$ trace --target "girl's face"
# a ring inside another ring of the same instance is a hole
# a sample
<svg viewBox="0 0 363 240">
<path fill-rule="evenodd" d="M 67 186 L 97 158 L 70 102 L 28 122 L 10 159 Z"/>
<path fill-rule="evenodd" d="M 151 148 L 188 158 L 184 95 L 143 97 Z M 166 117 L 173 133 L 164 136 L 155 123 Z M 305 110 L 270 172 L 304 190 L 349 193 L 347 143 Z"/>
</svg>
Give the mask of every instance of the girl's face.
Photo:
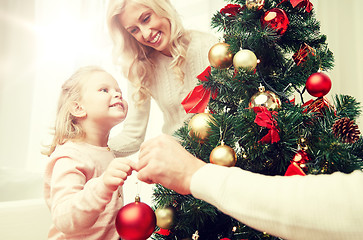
<svg viewBox="0 0 363 240">
<path fill-rule="evenodd" d="M 171 32 L 171 28 L 170 23 L 168 19 L 163 17 L 159 17 L 153 10 L 143 5 L 135 3 L 128 1 L 125 6 L 123 13 L 119 15 L 119 20 L 121 24 L 137 41 L 146 46 L 152 47 L 154 49 L 164 54 L 164 55 L 171 56 L 169 46 Z"/>
<path fill-rule="evenodd" d="M 91 74 L 87 79 L 83 80 L 85 84 L 82 89 L 82 98 L 80 104 L 85 112 L 86 116 L 86 121 L 91 121 L 97 125 L 107 128 L 111 128 L 125 119 L 128 109 L 128 105 L 125 99 L 122 98 L 122 93 L 120 89 L 116 80 L 109 74 L 105 72 L 95 72 Z"/>
</svg>

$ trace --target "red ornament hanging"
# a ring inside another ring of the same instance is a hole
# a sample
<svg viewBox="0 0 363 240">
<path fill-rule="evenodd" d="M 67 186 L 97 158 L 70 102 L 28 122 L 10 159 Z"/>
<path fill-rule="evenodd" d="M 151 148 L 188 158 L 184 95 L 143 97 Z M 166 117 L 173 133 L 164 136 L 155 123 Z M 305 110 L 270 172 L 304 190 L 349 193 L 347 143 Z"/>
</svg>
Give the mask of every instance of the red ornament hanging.
<svg viewBox="0 0 363 240">
<path fill-rule="evenodd" d="M 303 43 L 300 47 L 300 48 L 292 57 L 297 66 L 298 66 L 306 61 L 309 54 L 312 54 L 310 55 L 315 56 L 316 50 L 311 47 L 305 43 Z"/>
<path fill-rule="evenodd" d="M 147 204 L 140 202 L 140 198 L 138 196 L 135 198 L 135 202 L 128 204 L 121 208 L 117 214 L 115 223 L 117 232 L 122 239 L 129 240 L 142 240 L 146 239 L 151 236 L 151 235 L 155 229 L 156 225 L 156 217 L 154 212 Z"/>
<path fill-rule="evenodd" d="M 326 95 L 330 90 L 332 85 L 332 83 L 330 79 L 326 74 L 319 72 L 315 73 L 314 73 L 308 77 L 308 78 L 305 85 L 306 89 L 310 95 L 317 97 L 322 97 Z"/>
<path fill-rule="evenodd" d="M 288 27 L 289 23 L 289 20 L 284 10 L 277 8 L 273 8 L 265 13 L 262 17 L 261 19 L 261 23 L 263 27 L 269 27 L 276 30 L 279 35 L 283 35 L 286 31 Z"/>
</svg>

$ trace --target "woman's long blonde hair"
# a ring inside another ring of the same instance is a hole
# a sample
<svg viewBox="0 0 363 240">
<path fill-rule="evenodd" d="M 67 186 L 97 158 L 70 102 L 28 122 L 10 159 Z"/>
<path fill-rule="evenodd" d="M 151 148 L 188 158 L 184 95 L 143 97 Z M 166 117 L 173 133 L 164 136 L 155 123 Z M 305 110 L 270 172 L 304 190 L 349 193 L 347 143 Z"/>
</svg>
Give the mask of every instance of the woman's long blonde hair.
<svg viewBox="0 0 363 240">
<path fill-rule="evenodd" d="M 57 145 L 62 145 L 68 140 L 81 140 L 85 135 L 85 133 L 79 122 L 78 123 L 77 118 L 72 115 L 70 109 L 72 102 L 79 102 L 82 98 L 81 92 L 83 84 L 88 78 L 92 74 L 95 72 L 105 72 L 102 68 L 95 66 L 87 66 L 79 69 L 67 80 L 66 80 L 62 86 L 61 93 L 59 98 L 57 112 L 54 129 L 54 135 L 52 143 L 45 149 L 42 153 L 49 156 L 52 152 L 53 153 Z"/>
<path fill-rule="evenodd" d="M 116 64 L 121 66 L 123 73 L 134 86 L 138 90 L 134 93 L 133 97 L 137 104 L 141 104 L 149 95 L 148 87 L 152 84 L 154 77 L 153 73 L 155 69 L 153 58 L 154 49 L 141 44 L 130 34 L 126 31 L 119 21 L 119 15 L 122 14 L 125 4 L 131 1 L 145 6 L 153 10 L 158 16 L 167 18 L 169 20 L 171 27 L 170 49 L 173 59 L 170 66 L 182 82 L 184 78 L 184 73 L 181 68 L 185 60 L 188 46 L 190 41 L 190 37 L 185 30 L 177 12 L 171 4 L 169 0 L 110 0 L 107 15 L 107 22 L 110 35 L 113 41 L 113 59 Z"/>
</svg>

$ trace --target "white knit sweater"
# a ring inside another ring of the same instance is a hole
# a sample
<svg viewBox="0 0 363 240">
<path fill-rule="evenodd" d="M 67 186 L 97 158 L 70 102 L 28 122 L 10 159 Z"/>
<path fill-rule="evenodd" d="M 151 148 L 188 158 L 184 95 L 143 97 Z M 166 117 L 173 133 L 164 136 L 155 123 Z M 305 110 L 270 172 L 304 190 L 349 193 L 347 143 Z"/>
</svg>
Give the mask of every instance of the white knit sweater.
<svg viewBox="0 0 363 240">
<path fill-rule="evenodd" d="M 208 53 L 210 49 L 218 40 L 214 35 L 195 31 L 191 31 L 191 41 L 187 50 L 186 63 L 183 69 L 185 74 L 184 83 L 177 79 L 170 65 L 172 58 L 158 52 L 156 62 L 157 67 L 155 75 L 156 79 L 150 89 L 152 97 L 157 103 L 163 114 L 164 122 L 162 132 L 171 135 L 189 118 L 191 114 L 187 114 L 181 104 L 182 101 L 187 95 L 197 84 L 197 77 L 205 68 L 209 66 Z M 144 104 L 136 108 L 135 104 L 131 96 L 135 91 L 132 84 L 128 83 L 128 91 L 129 113 L 124 122 L 123 129 L 120 133 L 110 139 L 108 144 L 111 149 L 113 149 L 118 157 L 127 156 L 138 151 L 141 144 L 144 140 L 150 113 L 150 97 L 146 100 Z"/>
<path fill-rule="evenodd" d="M 197 198 L 207 201 L 225 213 L 246 224 L 256 229 L 285 239 L 306 240 L 363 240 L 363 172 L 358 170 L 350 174 L 336 173 L 330 175 L 284 176 L 266 176 L 245 171 L 236 167 L 229 168 L 211 164 L 207 164 L 193 175 L 191 183 L 191 192 Z"/>
</svg>

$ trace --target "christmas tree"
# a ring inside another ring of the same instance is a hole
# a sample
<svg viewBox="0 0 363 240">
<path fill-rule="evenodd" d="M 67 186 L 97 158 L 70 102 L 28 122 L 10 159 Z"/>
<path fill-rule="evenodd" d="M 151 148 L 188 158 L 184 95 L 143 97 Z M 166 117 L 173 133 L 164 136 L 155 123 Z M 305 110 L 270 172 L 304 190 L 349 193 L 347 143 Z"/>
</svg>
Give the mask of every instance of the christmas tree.
<svg viewBox="0 0 363 240">
<path fill-rule="evenodd" d="M 320 33 L 320 26 L 315 16 L 312 4 L 307 0 L 233 0 L 212 17 L 212 27 L 223 33 L 223 40 L 212 47 L 209 53 L 210 66 L 198 76 L 199 84 L 182 102 L 187 112 L 195 113 L 194 117 L 175 133 L 184 147 L 194 155 L 204 161 L 229 167 L 234 166 L 253 172 L 268 175 L 283 175 L 330 174 L 337 171 L 348 173 L 363 167 L 363 140 L 355 121 L 361 112 L 359 104 L 353 97 L 345 95 L 335 95 L 330 102 L 325 96 L 330 90 L 332 82 L 326 73 L 333 68 L 334 58 L 326 43 L 326 36 Z M 157 184 L 154 193 L 155 206 L 159 229 L 153 235 L 154 239 L 267 239 L 280 239 L 255 230 L 222 213 L 206 202 L 196 199 L 190 195 L 182 196 Z"/>
</svg>

